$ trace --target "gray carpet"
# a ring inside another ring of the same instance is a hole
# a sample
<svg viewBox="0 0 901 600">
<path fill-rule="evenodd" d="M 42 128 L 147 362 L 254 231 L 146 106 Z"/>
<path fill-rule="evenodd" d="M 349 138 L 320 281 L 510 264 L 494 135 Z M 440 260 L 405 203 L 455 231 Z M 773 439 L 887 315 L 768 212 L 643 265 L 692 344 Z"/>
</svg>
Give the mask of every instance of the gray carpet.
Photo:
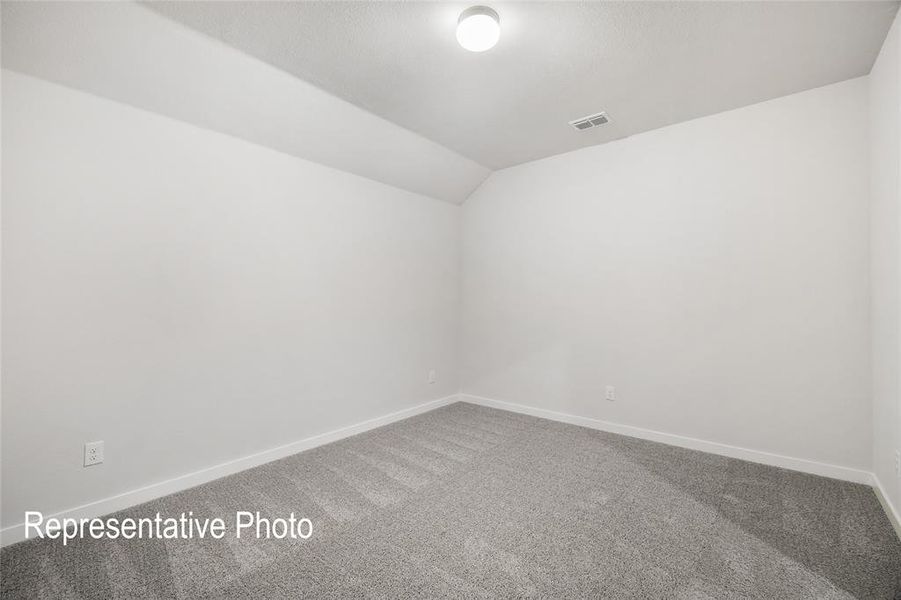
<svg viewBox="0 0 901 600">
<path fill-rule="evenodd" d="M 901 546 L 872 491 L 867 487 L 460 403 L 200 486 L 120 513 L 126 515 L 178 514 L 190 510 L 213 517 L 255 508 L 277 517 L 294 511 L 314 520 L 314 537 L 307 541 L 240 539 L 173 541 L 79 541 L 65 548 L 58 542 L 23 542 L 0 551 L 3 598 L 560 598 L 795 599 L 892 598 L 901 573 Z"/>
</svg>

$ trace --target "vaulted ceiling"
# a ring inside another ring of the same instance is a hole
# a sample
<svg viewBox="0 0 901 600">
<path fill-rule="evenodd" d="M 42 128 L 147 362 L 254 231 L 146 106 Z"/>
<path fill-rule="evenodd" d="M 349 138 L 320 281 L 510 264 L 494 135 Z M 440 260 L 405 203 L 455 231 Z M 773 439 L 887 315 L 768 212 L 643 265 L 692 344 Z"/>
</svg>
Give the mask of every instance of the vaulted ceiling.
<svg viewBox="0 0 901 600">
<path fill-rule="evenodd" d="M 502 30 L 499 45 L 484 53 L 471 53 L 458 46 L 454 34 L 457 17 L 469 2 L 170 2 L 130 3 L 2 2 L 2 66 L 271 147 L 280 151 L 443 200 L 461 203 L 493 170 L 867 74 L 898 9 L 896 1 L 708 2 L 491 2 L 500 16 Z M 578 132 L 567 121 L 601 111 L 609 113 L 610 124 Z"/>
<path fill-rule="evenodd" d="M 897 9 L 897 2 L 675 2 L 491 2 L 501 18 L 501 42 L 485 53 L 469 53 L 457 44 L 454 33 L 458 14 L 470 4 L 463 2 L 155 2 L 149 5 L 162 14 L 212 36 L 439 143 L 490 168 L 497 169 L 839 81 L 869 73 Z M 610 113 L 610 125 L 582 132 L 573 131 L 568 121 L 602 111 Z"/>
</svg>

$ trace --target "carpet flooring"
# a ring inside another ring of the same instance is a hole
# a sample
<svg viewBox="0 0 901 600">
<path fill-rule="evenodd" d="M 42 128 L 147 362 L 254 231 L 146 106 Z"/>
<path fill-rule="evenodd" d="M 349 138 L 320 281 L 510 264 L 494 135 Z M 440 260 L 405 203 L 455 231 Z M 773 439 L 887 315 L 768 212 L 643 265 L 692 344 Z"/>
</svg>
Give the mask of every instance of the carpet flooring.
<svg viewBox="0 0 901 600">
<path fill-rule="evenodd" d="M 182 511 L 214 517 L 252 509 L 275 516 L 300 515 L 311 518 L 315 531 L 311 540 L 268 540 L 227 535 L 221 540 L 78 540 L 64 548 L 59 541 L 26 541 L 0 551 L 0 590 L 3 598 L 415 598 L 808 599 L 891 599 L 901 578 L 901 546 L 871 488 L 462 403 L 449 406 L 123 511 L 119 516 L 179 515 Z"/>
</svg>

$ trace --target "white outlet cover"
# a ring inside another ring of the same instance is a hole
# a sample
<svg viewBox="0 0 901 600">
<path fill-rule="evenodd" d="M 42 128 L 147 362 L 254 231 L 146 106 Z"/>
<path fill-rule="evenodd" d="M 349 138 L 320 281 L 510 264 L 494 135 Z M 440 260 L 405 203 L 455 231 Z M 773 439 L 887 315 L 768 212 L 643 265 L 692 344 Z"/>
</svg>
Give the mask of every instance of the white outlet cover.
<svg viewBox="0 0 901 600">
<path fill-rule="evenodd" d="M 86 467 L 103 463 L 104 459 L 104 441 L 96 441 L 94 442 L 89 442 L 84 444 L 84 457 L 83 466 Z"/>
<path fill-rule="evenodd" d="M 616 400 L 616 396 L 615 387 L 613 386 L 606 386 L 605 393 L 605 397 L 607 400 L 612 401 Z"/>
<path fill-rule="evenodd" d="M 433 384 L 436 382 L 437 378 L 436 371 L 433 369 L 428 371 L 428 383 Z"/>
</svg>

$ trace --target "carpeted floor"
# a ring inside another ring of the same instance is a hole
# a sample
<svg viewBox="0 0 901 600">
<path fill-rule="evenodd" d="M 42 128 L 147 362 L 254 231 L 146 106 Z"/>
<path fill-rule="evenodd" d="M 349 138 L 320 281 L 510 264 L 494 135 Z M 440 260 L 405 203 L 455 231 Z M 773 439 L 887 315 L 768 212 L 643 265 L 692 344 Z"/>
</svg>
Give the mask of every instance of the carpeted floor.
<svg viewBox="0 0 901 600">
<path fill-rule="evenodd" d="M 2 598 L 442 598 L 781 599 L 891 598 L 901 577 L 901 546 L 871 489 L 867 487 L 638 440 L 506 412 L 460 403 L 123 511 L 120 515 L 177 515 L 183 511 L 213 517 L 258 509 L 275 517 L 295 513 L 312 518 L 315 533 L 309 541 L 275 541 L 227 535 L 223 540 L 124 541 L 24 542 L 0 551 Z"/>
</svg>

